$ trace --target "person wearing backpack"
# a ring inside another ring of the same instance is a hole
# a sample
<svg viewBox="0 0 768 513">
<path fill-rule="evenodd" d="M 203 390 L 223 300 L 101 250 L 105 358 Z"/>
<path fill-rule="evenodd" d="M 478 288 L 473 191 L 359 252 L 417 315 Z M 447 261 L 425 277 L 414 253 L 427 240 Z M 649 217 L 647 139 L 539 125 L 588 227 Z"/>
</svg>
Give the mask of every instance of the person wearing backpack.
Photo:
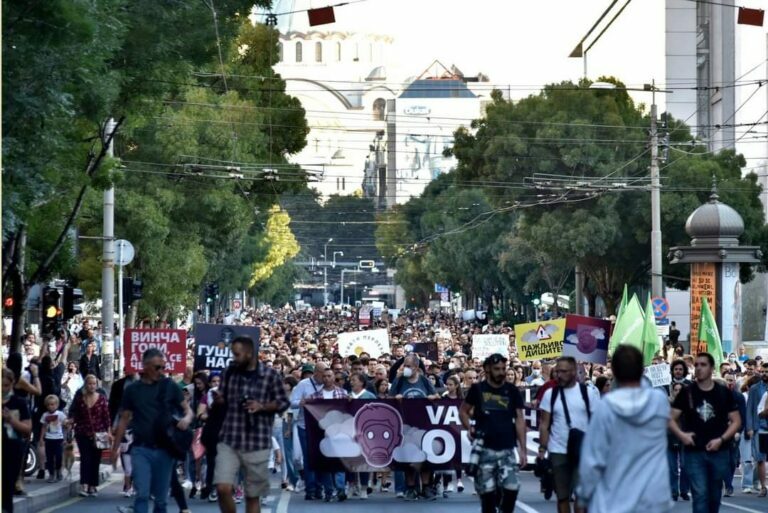
<svg viewBox="0 0 768 513">
<path fill-rule="evenodd" d="M 695 372 L 696 382 L 687 387 L 680 392 L 673 403 L 669 428 L 684 446 L 684 466 L 689 478 L 692 492 L 692 513 L 718 513 L 724 480 L 728 474 L 731 442 L 742 424 L 737 404 L 731 391 L 724 386 L 713 381 L 715 362 L 711 354 L 703 352 L 698 354 L 695 360 Z"/>
<path fill-rule="evenodd" d="M 599 391 L 594 387 L 589 387 L 577 381 L 577 361 L 572 357 L 559 357 L 556 364 L 557 386 L 548 390 L 544 395 L 539 406 L 541 413 L 538 457 L 542 459 L 548 454 L 552 465 L 555 492 L 558 502 L 558 513 L 570 513 L 571 509 L 570 500 L 576 484 L 581 444 L 594 408 L 600 400 Z"/>
</svg>

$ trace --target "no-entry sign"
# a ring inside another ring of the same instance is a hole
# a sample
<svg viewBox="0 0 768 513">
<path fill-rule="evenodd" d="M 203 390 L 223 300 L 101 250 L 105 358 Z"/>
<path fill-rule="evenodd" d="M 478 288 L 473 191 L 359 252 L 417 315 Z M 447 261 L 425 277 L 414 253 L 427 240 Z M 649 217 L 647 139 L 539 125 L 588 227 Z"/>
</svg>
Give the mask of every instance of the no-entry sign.
<svg viewBox="0 0 768 513">
<path fill-rule="evenodd" d="M 166 360 L 166 372 L 173 374 L 180 374 L 185 371 L 186 363 L 186 331 L 169 329 L 125 329 L 124 341 L 125 372 L 139 372 L 143 369 L 142 364 L 142 355 L 147 349 L 156 348 L 162 352 Z"/>
</svg>

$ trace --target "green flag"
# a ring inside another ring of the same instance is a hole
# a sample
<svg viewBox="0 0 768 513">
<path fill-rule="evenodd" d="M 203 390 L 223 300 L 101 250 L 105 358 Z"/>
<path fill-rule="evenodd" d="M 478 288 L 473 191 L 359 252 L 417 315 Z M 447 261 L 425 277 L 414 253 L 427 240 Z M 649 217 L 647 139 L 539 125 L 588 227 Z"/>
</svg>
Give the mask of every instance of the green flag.
<svg viewBox="0 0 768 513">
<path fill-rule="evenodd" d="M 627 303 L 626 307 L 622 309 L 614 327 L 609 344 L 609 354 L 613 354 L 618 345 L 625 344 L 631 345 L 637 347 L 640 351 L 644 350 L 642 341 L 644 318 L 642 309 L 636 295 L 633 295 L 631 300 Z"/>
<path fill-rule="evenodd" d="M 702 302 L 698 336 L 697 341 L 706 343 L 706 351 L 712 355 L 715 361 L 715 372 L 718 373 L 720 366 L 723 361 L 723 352 L 722 345 L 716 322 L 708 304 L 706 297 L 702 297 Z"/>
<path fill-rule="evenodd" d="M 642 335 L 642 351 L 644 359 L 644 365 L 648 366 L 652 364 L 652 359 L 660 349 L 659 339 L 656 326 L 653 306 L 649 295 L 646 307 Z"/>
<path fill-rule="evenodd" d="M 625 283 L 622 296 L 621 302 L 619 306 L 617 314 L 616 313 L 617 321 L 621 313 L 626 307 L 628 302 L 628 288 L 626 283 Z"/>
</svg>

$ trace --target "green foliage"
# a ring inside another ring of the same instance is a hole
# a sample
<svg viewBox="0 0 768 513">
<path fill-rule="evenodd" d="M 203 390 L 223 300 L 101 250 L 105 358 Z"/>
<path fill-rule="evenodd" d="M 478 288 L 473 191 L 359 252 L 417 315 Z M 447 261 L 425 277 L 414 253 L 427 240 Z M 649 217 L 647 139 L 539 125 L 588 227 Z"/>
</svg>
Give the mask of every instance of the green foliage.
<svg viewBox="0 0 768 513">
<path fill-rule="evenodd" d="M 586 294 L 601 296 L 610 313 L 618 302 L 624 284 L 645 286 L 650 282 L 650 198 L 647 190 L 623 189 L 615 184 L 642 185 L 648 169 L 647 128 L 651 120 L 623 90 L 590 90 L 588 80 L 575 85 L 568 82 L 546 86 L 542 92 L 517 102 L 507 102 L 496 94 L 484 117 L 455 132 L 455 145 L 448 153 L 458 157 L 457 170 L 431 183 L 424 192 L 390 215 L 407 225 L 401 232 L 392 225 L 382 225 L 377 232 L 377 245 L 399 269 L 397 279 L 409 290 L 419 290 L 434 282 L 450 285 L 452 290 L 485 297 L 490 306 L 494 298 L 511 298 L 520 301 L 540 292 L 570 293 L 574 266 L 578 265 L 586 272 Z M 744 158 L 729 150 L 712 155 L 691 141 L 691 133 L 685 125 L 671 118 L 667 119 L 673 146 L 668 164 L 662 167 L 662 230 L 665 255 L 668 247 L 690 243 L 684 227 L 687 216 L 708 198 L 713 176 L 717 181 L 721 200 L 733 206 L 744 218 L 746 230 L 740 242 L 766 247 L 768 238 L 755 175 L 742 176 Z M 683 278 L 688 274 L 687 266 L 663 266 L 670 284 L 686 288 Z M 587 189 L 561 187 L 558 182 L 573 181 L 599 179 L 611 187 Z M 553 176 L 552 185 L 539 189 L 523 186 L 536 174 Z M 744 268 L 741 279 L 750 279 L 750 269 Z M 623 87 L 619 81 L 610 78 L 600 78 Z"/>
</svg>

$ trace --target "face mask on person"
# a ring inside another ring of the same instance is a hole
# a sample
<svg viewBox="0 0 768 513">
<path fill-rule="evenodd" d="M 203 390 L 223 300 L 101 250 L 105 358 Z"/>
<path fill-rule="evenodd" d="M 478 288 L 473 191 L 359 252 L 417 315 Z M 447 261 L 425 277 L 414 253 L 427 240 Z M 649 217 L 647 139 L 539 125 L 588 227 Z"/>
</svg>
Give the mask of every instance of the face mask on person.
<svg viewBox="0 0 768 513">
<path fill-rule="evenodd" d="M 536 377 L 540 376 L 541 372 L 541 370 L 539 369 L 534 369 L 536 368 L 532 369 L 532 375 Z"/>
<path fill-rule="evenodd" d="M 734 363 L 738 360 L 737 359 L 735 355 L 731 355 L 733 356 L 729 356 L 728 360 L 730 361 L 728 362 Z"/>
<path fill-rule="evenodd" d="M 456 363 L 452 362 L 450 362 L 448 366 L 449 370 L 453 370 L 457 367 Z"/>
<path fill-rule="evenodd" d="M 2 400 L 4 402 L 8 401 L 11 397 L 13 394 L 13 390 L 6 392 L 3 393 Z"/>
<path fill-rule="evenodd" d="M 412 377 L 413 373 L 413 369 L 409 367 L 405 367 L 403 370 L 403 375 L 405 378 L 409 378 Z"/>
</svg>

